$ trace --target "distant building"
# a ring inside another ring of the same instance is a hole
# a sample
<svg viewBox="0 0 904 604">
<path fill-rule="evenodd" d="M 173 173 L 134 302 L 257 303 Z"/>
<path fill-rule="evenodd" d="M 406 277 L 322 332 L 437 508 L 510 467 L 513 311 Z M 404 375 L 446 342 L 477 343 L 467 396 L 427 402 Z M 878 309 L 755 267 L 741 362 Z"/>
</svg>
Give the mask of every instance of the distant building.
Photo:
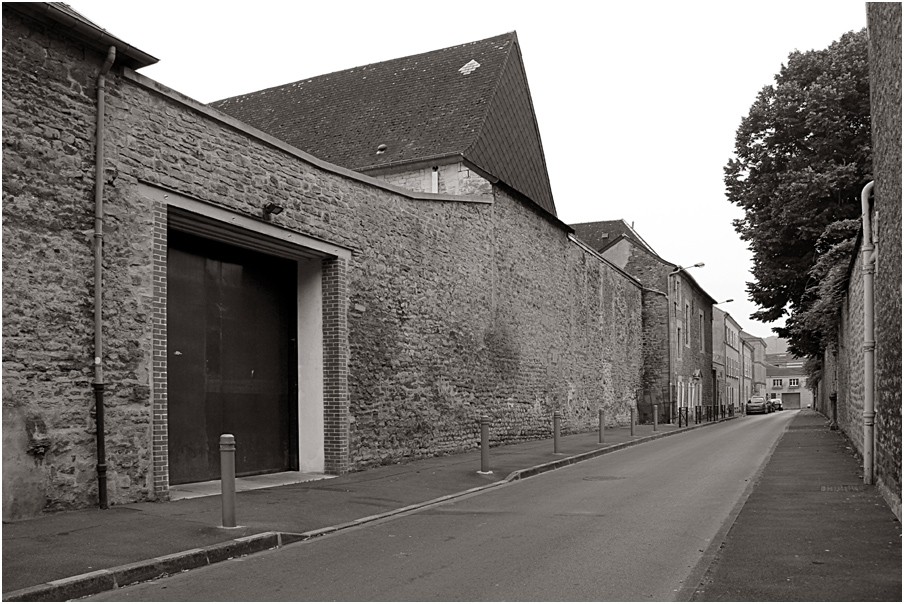
<svg viewBox="0 0 904 604">
<path fill-rule="evenodd" d="M 714 313 L 721 313 L 724 327 L 725 357 L 725 365 L 726 369 L 724 403 L 731 407 L 739 407 L 746 399 L 742 400 L 741 379 L 742 370 L 741 351 L 742 346 L 740 338 L 741 326 L 732 318 L 730 314 L 719 309 L 714 309 Z"/>
<path fill-rule="evenodd" d="M 664 421 L 670 421 L 677 409 L 714 406 L 712 327 L 715 300 L 701 288 L 687 270 L 660 257 L 625 220 L 618 220 L 573 225 L 576 237 L 598 251 L 607 260 L 643 284 L 643 362 L 642 395 L 638 404 L 642 422 L 649 418 L 653 404 L 658 404 Z"/>
<path fill-rule="evenodd" d="M 804 369 L 804 361 L 787 353 L 782 354 L 766 354 L 766 388 L 769 399 L 781 398 L 784 409 L 797 409 L 813 407 L 813 394 L 809 388 L 806 371 Z"/>
<path fill-rule="evenodd" d="M 767 342 L 763 339 L 741 331 L 741 340 L 750 345 L 752 352 L 752 356 L 750 363 L 752 366 L 752 382 L 751 395 L 765 396 L 766 392 L 766 368 L 765 359 L 767 347 Z"/>
</svg>

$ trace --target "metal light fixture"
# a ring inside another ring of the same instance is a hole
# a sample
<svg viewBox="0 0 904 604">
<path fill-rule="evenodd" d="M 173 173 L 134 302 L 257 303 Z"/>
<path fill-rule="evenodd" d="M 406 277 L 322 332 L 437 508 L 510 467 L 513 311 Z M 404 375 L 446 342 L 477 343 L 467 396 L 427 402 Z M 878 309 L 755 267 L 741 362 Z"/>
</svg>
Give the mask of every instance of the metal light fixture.
<svg viewBox="0 0 904 604">
<path fill-rule="evenodd" d="M 283 207 L 271 202 L 267 204 L 264 208 L 264 213 L 267 215 L 277 215 L 284 211 Z"/>
<path fill-rule="evenodd" d="M 688 268 L 696 268 L 705 266 L 705 263 L 701 262 L 700 262 L 687 267 L 683 266 L 677 266 L 676 269 L 672 271 L 669 275 L 670 276 Z"/>
<path fill-rule="evenodd" d="M 720 302 L 715 303 L 715 305 L 717 305 L 729 303 L 735 301 L 732 299 L 727 299 L 727 300 Z"/>
</svg>

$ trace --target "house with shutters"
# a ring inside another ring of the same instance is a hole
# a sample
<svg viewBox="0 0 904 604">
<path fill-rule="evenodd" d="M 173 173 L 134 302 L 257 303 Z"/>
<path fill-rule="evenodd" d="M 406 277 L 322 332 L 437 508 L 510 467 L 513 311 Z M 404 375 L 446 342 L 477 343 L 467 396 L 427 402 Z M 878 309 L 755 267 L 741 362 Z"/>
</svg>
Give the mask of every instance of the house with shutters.
<svg viewBox="0 0 904 604">
<path fill-rule="evenodd" d="M 219 435 L 234 434 L 238 475 L 337 474 L 474 448 L 479 440 L 479 418 L 489 416 L 493 444 L 549 437 L 553 412 L 562 413 L 564 433 L 595 429 L 602 408 L 610 424 L 627 423 L 641 377 L 641 283 L 580 240 L 557 217 L 516 35 L 512 34 L 312 79 L 208 106 L 138 73 L 157 60 L 61 3 L 3 3 L 3 520 L 14 520 L 62 510 L 173 498 L 187 485 L 219 477 Z"/>
<path fill-rule="evenodd" d="M 765 354 L 766 386 L 766 396 L 771 399 L 781 399 L 784 409 L 798 409 L 809 408 L 813 405 L 814 396 L 808 383 L 807 372 L 804 366 L 804 360 L 787 353 Z"/>
</svg>

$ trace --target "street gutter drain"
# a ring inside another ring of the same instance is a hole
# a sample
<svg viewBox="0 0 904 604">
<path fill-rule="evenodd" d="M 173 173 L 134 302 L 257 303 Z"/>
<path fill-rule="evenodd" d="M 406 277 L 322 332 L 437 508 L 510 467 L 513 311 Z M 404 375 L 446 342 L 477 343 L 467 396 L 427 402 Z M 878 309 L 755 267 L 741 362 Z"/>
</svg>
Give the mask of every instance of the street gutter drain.
<svg viewBox="0 0 904 604">
<path fill-rule="evenodd" d="M 624 479 L 624 477 L 616 476 L 590 476 L 588 477 L 584 477 L 583 480 L 588 481 L 604 481 L 619 480 Z"/>
</svg>

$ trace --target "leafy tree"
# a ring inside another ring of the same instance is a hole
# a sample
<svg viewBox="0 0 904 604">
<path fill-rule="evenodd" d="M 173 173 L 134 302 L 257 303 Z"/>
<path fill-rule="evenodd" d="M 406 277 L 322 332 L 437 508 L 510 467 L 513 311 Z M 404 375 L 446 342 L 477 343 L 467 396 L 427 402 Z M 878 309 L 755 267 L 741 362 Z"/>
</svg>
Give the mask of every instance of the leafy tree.
<svg viewBox="0 0 904 604">
<path fill-rule="evenodd" d="M 788 351 L 799 357 L 812 356 L 837 343 L 837 331 L 840 324 L 840 309 L 846 288 L 848 270 L 854 251 L 861 222 L 855 219 L 849 219 L 830 224 L 815 245 L 817 259 L 810 271 L 804 298 L 810 302 L 806 308 L 795 313 L 787 320 L 785 328 L 789 335 Z"/>
<path fill-rule="evenodd" d="M 867 39 L 865 30 L 845 34 L 827 49 L 791 53 L 775 79 L 775 84 L 764 87 L 736 132 L 735 155 L 724 168 L 728 200 L 744 209 L 745 217 L 734 222 L 735 229 L 753 252 L 753 282 L 746 284 L 750 299 L 761 308 L 750 317 L 768 323 L 790 314 L 786 327 L 775 330 L 797 354 L 819 354 L 820 322 L 807 321 L 804 327 L 799 316 L 819 298 L 819 289 L 813 286 L 829 273 L 824 270 L 810 273 L 818 259 L 817 243 L 830 224 L 858 217 L 860 213 L 860 190 L 871 178 L 871 149 Z M 846 239 L 830 233 L 823 243 L 824 252 Z"/>
</svg>

